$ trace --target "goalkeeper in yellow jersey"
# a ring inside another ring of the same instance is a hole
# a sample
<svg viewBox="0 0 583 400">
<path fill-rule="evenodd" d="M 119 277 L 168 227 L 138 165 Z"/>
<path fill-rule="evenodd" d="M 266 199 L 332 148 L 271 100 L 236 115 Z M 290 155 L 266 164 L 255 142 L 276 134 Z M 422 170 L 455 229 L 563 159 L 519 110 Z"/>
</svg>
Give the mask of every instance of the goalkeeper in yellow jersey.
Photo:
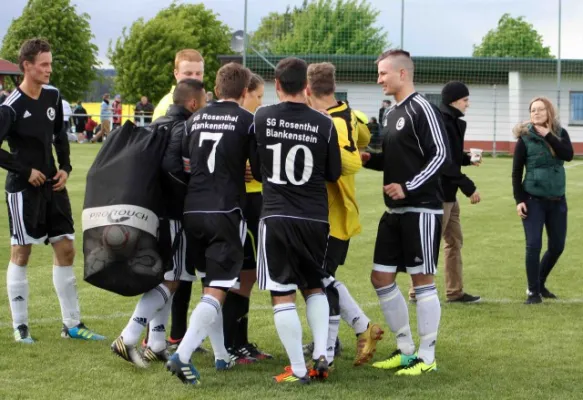
<svg viewBox="0 0 583 400">
<path fill-rule="evenodd" d="M 383 332 L 378 324 L 373 325 L 352 297 L 344 284 L 334 278 L 338 267 L 344 264 L 348 250 L 350 239 L 361 232 L 358 207 L 356 199 L 355 176 L 362 166 L 359 150 L 365 148 L 370 140 L 370 132 L 361 113 L 353 111 L 346 103 L 335 100 L 335 66 L 330 63 L 319 63 L 308 66 L 308 77 L 307 96 L 312 107 L 328 113 L 333 120 L 337 130 L 342 162 L 342 175 L 336 183 L 327 183 L 330 233 L 326 257 L 326 267 L 329 277 L 324 282 L 330 308 L 329 331 L 327 349 L 328 362 L 332 363 L 339 346 L 337 342 L 340 318 L 347 322 L 354 330 L 357 336 L 357 347 L 354 365 L 358 366 L 370 361 L 376 348 L 377 341 L 381 339 Z M 305 345 L 306 354 L 312 350 L 310 345 Z"/>
<path fill-rule="evenodd" d="M 189 49 L 184 49 L 176 53 L 174 75 L 177 83 L 184 79 L 195 79 L 202 82 L 204 75 L 204 60 L 201 54 L 197 50 Z M 173 85 L 170 90 L 158 103 L 155 109 L 152 117 L 152 121 L 166 115 L 168 108 L 173 105 L 173 93 L 176 85 Z"/>
</svg>

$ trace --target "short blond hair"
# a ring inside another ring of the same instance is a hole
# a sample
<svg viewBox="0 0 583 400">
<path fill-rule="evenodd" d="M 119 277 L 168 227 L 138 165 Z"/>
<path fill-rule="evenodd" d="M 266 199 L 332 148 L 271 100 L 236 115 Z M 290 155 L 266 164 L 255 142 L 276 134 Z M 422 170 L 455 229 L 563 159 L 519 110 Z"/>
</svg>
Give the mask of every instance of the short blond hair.
<svg viewBox="0 0 583 400">
<path fill-rule="evenodd" d="M 178 69 L 179 64 L 183 61 L 196 62 L 203 62 L 204 64 L 204 60 L 202 56 L 197 50 L 191 49 L 185 49 L 176 53 L 175 60 L 175 69 Z"/>
<path fill-rule="evenodd" d="M 385 59 L 389 58 L 393 59 L 393 65 L 399 69 L 401 68 L 407 70 L 412 81 L 415 68 L 409 52 L 401 49 L 392 49 L 382 53 L 377 59 L 374 63 L 378 64 Z"/>
<path fill-rule="evenodd" d="M 307 71 L 308 85 L 315 96 L 320 97 L 334 94 L 335 90 L 335 82 L 336 78 L 335 76 L 336 70 L 334 64 L 327 62 L 321 63 L 309 64 Z"/>
</svg>

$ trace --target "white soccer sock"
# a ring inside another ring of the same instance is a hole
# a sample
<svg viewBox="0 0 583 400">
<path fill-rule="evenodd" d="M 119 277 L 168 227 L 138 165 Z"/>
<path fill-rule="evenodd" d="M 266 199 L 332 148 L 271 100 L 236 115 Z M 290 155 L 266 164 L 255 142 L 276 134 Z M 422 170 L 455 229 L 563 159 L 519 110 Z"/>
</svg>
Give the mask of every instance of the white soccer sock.
<svg viewBox="0 0 583 400">
<path fill-rule="evenodd" d="M 420 337 L 420 343 L 418 355 L 426 364 L 430 364 L 434 362 L 435 356 L 435 348 L 441 313 L 441 308 L 435 284 L 419 286 L 414 288 L 417 301 L 417 307 L 418 333 Z"/>
<path fill-rule="evenodd" d="M 338 335 L 341 316 L 329 316 L 329 324 L 327 344 L 327 359 L 328 365 L 334 361 L 335 350 L 335 346 Z"/>
<path fill-rule="evenodd" d="M 219 310 L 217 316 L 214 320 L 209 329 L 208 334 L 210 342 L 214 352 L 215 360 L 222 360 L 229 361 L 230 356 L 225 346 L 223 326 L 223 319 L 222 310 Z"/>
<path fill-rule="evenodd" d="M 314 342 L 313 359 L 317 359 L 321 356 L 327 354 L 327 343 L 329 327 L 329 304 L 326 296 L 324 292 L 310 295 L 306 299 L 306 308 L 308 324 L 309 324 Z"/>
<path fill-rule="evenodd" d="M 165 349 L 166 347 L 166 325 L 167 327 L 172 304 L 173 295 L 172 294 L 162 309 L 151 319 L 147 345 L 153 351 L 157 353 Z"/>
<path fill-rule="evenodd" d="M 376 289 L 382 311 L 389 327 L 396 337 L 397 347 L 404 355 L 412 355 L 415 351 L 415 345 L 412 336 L 409 321 L 409 315 L 407 305 L 404 297 L 395 282 L 388 286 Z"/>
<path fill-rule="evenodd" d="M 370 320 L 365 314 L 353 298 L 344 284 L 339 281 L 335 281 L 333 284 L 337 290 L 339 295 L 340 313 L 342 319 L 352 327 L 357 335 L 365 332 L 368 327 Z"/>
<path fill-rule="evenodd" d="M 28 325 L 28 308 L 29 284 L 26 276 L 27 266 L 19 266 L 11 262 L 8 264 L 7 277 L 7 290 L 12 316 L 14 330 L 21 324 Z"/>
<path fill-rule="evenodd" d="M 274 321 L 279 336 L 289 358 L 291 367 L 294 374 L 298 377 L 304 377 L 307 373 L 302 347 L 302 329 L 300 320 L 294 303 L 277 304 L 273 307 L 274 311 Z M 327 314 L 325 318 L 327 319 Z"/>
<path fill-rule="evenodd" d="M 186 333 L 177 350 L 180 361 L 184 363 L 189 363 L 192 354 L 206 337 L 214 321 L 220 312 L 221 308 L 220 302 L 211 295 L 204 295 L 201 300 L 191 314 L 189 326 Z"/>
<path fill-rule="evenodd" d="M 167 303 L 171 295 L 169 290 L 162 283 L 156 287 L 145 293 L 140 299 L 128 323 L 122 332 L 121 335 L 125 344 L 131 346 L 135 346 L 139 340 L 143 330 L 150 321 Z"/>
<path fill-rule="evenodd" d="M 53 268 L 53 282 L 59 301 L 62 315 L 63 323 L 67 328 L 71 328 L 80 324 L 80 310 L 75 273 L 72 266 L 55 266 Z"/>
</svg>

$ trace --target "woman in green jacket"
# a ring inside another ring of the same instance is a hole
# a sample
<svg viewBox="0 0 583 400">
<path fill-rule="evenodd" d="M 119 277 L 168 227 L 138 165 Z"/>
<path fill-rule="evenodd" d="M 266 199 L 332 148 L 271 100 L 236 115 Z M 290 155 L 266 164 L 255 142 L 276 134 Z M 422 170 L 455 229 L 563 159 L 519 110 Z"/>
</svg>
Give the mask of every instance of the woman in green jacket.
<svg viewBox="0 0 583 400">
<path fill-rule="evenodd" d="M 560 126 L 554 107 L 548 98 L 538 97 L 531 101 L 529 108 L 530 122 L 517 125 L 513 130 L 517 140 L 514 154 L 512 176 L 514 197 L 517 205 L 517 213 L 522 219 L 526 237 L 526 268 L 528 284 L 528 297 L 525 304 L 537 304 L 542 302 L 542 298 L 557 299 L 555 295 L 547 289 L 546 282 L 549 275 L 564 249 L 567 229 L 567 205 L 565 195 L 565 170 L 563 165 L 565 161 L 571 161 L 573 157 L 573 148 L 567 131 Z M 541 261 L 542 236 L 543 227 L 547 228 L 548 248 Z M 526 172 L 523 180 L 524 168 Z"/>
</svg>

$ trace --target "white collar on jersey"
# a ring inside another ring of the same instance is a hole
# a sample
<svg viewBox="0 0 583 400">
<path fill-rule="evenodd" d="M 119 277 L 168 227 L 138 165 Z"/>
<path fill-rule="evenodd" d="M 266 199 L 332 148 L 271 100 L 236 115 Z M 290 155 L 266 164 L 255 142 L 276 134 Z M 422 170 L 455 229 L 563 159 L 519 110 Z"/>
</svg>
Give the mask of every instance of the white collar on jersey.
<svg viewBox="0 0 583 400">
<path fill-rule="evenodd" d="M 410 94 L 405 98 L 399 102 L 395 104 L 395 107 L 397 107 L 404 103 L 404 102 L 416 93 L 417 92 L 413 92 Z"/>
</svg>

